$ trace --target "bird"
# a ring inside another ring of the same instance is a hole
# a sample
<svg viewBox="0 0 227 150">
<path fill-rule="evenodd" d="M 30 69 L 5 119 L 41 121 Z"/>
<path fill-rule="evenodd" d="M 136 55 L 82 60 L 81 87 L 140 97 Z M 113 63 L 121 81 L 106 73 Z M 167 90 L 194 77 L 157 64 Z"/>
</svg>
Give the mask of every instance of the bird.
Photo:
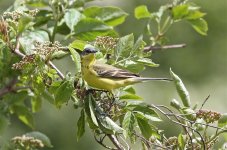
<svg viewBox="0 0 227 150">
<path fill-rule="evenodd" d="M 126 70 L 115 67 L 114 66 L 98 62 L 95 57 L 95 55 L 97 51 L 95 48 L 91 47 L 87 47 L 82 51 L 81 56 L 81 69 L 82 77 L 87 83 L 90 87 L 101 90 L 112 92 L 116 89 L 130 85 L 146 81 L 153 80 L 161 80 L 170 81 L 170 79 L 166 78 L 149 78 L 141 77 L 137 74 L 130 72 Z"/>
</svg>

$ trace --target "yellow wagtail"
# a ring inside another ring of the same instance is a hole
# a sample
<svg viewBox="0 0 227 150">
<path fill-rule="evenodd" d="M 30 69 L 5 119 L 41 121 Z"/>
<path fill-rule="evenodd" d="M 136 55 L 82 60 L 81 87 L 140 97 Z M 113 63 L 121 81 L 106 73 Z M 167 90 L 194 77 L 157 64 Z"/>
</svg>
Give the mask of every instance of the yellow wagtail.
<svg viewBox="0 0 227 150">
<path fill-rule="evenodd" d="M 90 86 L 99 89 L 106 90 L 111 92 L 115 89 L 129 85 L 145 81 L 152 80 L 165 80 L 170 81 L 170 79 L 164 78 L 147 78 L 139 77 L 138 75 L 122 69 L 117 68 L 113 66 L 97 62 L 96 63 L 95 54 L 97 51 L 93 48 L 85 48 L 81 54 L 81 59 L 82 77 L 87 83 Z"/>
</svg>

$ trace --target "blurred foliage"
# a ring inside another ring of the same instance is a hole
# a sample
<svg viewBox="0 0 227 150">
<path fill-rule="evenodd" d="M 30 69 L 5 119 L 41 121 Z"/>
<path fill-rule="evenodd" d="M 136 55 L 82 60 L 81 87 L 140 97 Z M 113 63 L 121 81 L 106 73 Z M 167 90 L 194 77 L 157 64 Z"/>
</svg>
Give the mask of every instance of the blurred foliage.
<svg viewBox="0 0 227 150">
<path fill-rule="evenodd" d="M 197 4 L 185 1 L 175 0 L 170 3 L 165 1 L 154 2 L 132 1 L 125 1 L 121 8 L 109 6 L 94 6 L 94 2 L 99 5 L 99 1 L 89 2 L 85 0 L 73 1 L 45 1 L 29 0 L 25 2 L 16 0 L 14 4 L 4 13 L 0 23 L 1 38 L 0 45 L 1 49 L 0 54 L 0 88 L 3 93 L 1 99 L 1 108 L 0 126 L 2 132 L 10 124 L 17 122 L 16 117 L 30 128 L 38 130 L 42 128 L 42 124 L 51 120 L 36 119 L 39 127 L 35 127 L 33 113 L 36 113 L 46 105 L 53 109 L 53 105 L 64 110 L 64 105 L 68 103 L 76 108 L 80 108 L 80 116 L 77 123 L 77 136 L 72 141 L 81 138 L 85 131 L 85 123 L 87 123 L 97 137 L 108 134 L 112 134 L 117 136 L 122 134 L 133 143 L 137 140 L 141 140 L 143 147 L 149 147 L 149 140 L 162 147 L 174 146 L 182 149 L 189 145 L 202 147 L 205 141 L 207 148 L 212 147 L 220 133 L 225 132 L 226 122 L 226 115 L 217 112 L 198 109 L 193 106 L 188 92 L 180 78 L 171 71 L 171 75 L 173 79 L 178 93 L 181 99 L 183 106 L 175 99 L 171 101 L 171 106 L 184 117 L 177 118 L 184 120 L 177 122 L 186 126 L 186 132 L 182 132 L 176 137 L 168 137 L 157 128 L 154 123 L 163 120 L 157 112 L 170 117 L 161 111 L 156 105 L 148 105 L 140 101 L 130 101 L 126 99 L 141 100 L 132 87 L 122 88 L 118 99 L 100 91 L 87 92 L 87 87 L 80 78 L 80 62 L 79 53 L 86 45 L 92 45 L 100 50 L 97 58 L 105 62 L 130 71 L 136 73 L 143 71 L 147 67 L 155 67 L 159 66 L 150 59 L 150 55 L 161 64 L 160 69 L 166 70 L 171 66 L 176 71 L 193 83 L 205 81 L 218 74 L 225 73 L 226 69 L 219 64 L 227 62 L 217 57 L 224 55 L 226 30 L 214 32 L 219 27 L 223 28 L 227 21 L 221 20 L 213 21 L 215 12 L 209 13 L 209 9 L 222 8 L 222 4 L 215 4 L 213 8 L 211 3 L 196 2 Z M 50 147 L 52 146 L 48 138 L 40 132 L 23 135 L 12 139 L 15 147 L 20 148 L 20 146 L 34 149 L 45 146 Z M 69 73 L 62 75 L 49 61 L 56 59 L 61 60 L 69 55 L 70 54 L 77 70 L 71 71 L 78 73 L 75 77 Z M 151 53 L 152 49 L 159 48 L 160 51 L 165 45 L 178 43 L 187 42 L 188 47 L 183 52 L 168 50 L 164 53 Z M 207 35 L 208 27 L 206 20 L 208 21 L 211 37 L 221 37 L 220 40 L 209 39 L 196 35 L 192 30 L 202 35 Z M 217 132 L 212 135 L 207 134 L 207 130 L 214 122 L 218 125 Z M 50 138 L 55 146 L 59 138 L 50 133 Z M 69 144 L 67 145 L 66 139 L 62 142 L 63 148 L 75 149 Z M 25 131 L 11 133 L 10 137 L 25 133 Z M 53 115 L 56 120 L 61 120 L 66 116 L 56 117 L 57 112 Z M 216 48 L 220 48 L 221 53 L 214 52 L 211 48 Z M 8 1 L 0 1 L 2 5 L 8 3 Z M 196 49 L 207 49 L 205 53 Z M 54 132 L 65 132 L 59 128 Z M 48 113 L 52 111 L 48 109 L 42 113 Z M 145 139 L 137 137 L 140 133 Z M 223 15 L 226 9 L 220 9 Z M 205 132 L 201 137 L 198 132 Z M 16 48 L 19 42 L 20 51 Z M 45 133 L 54 129 L 48 128 Z M 131 20 L 134 13 L 136 19 Z M 78 110 L 76 115 L 72 115 L 73 118 L 78 115 Z M 120 1 L 115 4 L 122 5 Z M 72 109 L 68 115 L 75 111 Z M 198 47 L 192 48 L 191 44 Z M 30 131 L 27 127 L 23 130 Z M 61 145 L 55 147 L 61 149 Z M 142 51 L 147 48 L 146 52 Z"/>
</svg>

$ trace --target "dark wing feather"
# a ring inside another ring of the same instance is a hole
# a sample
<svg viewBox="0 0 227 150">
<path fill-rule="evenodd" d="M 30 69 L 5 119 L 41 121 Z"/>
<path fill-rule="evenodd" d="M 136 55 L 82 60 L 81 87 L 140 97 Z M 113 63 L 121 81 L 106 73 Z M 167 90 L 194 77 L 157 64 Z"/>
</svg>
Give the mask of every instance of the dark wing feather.
<svg viewBox="0 0 227 150">
<path fill-rule="evenodd" d="M 101 64 L 97 63 L 93 65 L 93 68 L 98 75 L 99 76 L 107 78 L 126 78 L 139 77 L 138 75 L 125 70 L 114 67 L 110 65 L 105 64 Z"/>
</svg>

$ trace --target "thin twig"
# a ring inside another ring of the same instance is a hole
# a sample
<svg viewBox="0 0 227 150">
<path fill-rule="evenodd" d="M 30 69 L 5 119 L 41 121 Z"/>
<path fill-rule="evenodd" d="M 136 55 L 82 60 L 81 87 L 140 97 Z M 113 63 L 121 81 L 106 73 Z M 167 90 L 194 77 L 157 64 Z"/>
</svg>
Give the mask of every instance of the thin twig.
<svg viewBox="0 0 227 150">
<path fill-rule="evenodd" d="M 144 47 L 144 52 L 154 51 L 158 50 L 171 49 L 178 48 L 182 48 L 186 47 L 186 44 L 174 44 L 176 45 L 172 45 L 158 46 L 150 46 Z"/>
<path fill-rule="evenodd" d="M 203 145 L 203 149 L 206 150 L 206 145 L 202 135 L 196 130 L 193 128 L 187 125 L 183 124 L 182 123 L 178 121 L 178 122 L 172 119 L 167 115 L 166 114 L 164 111 L 159 108 L 160 106 L 159 107 L 155 105 L 151 104 L 152 105 L 148 105 L 148 106 L 156 109 L 171 121 L 174 123 L 175 123 L 184 127 L 189 128 L 198 134 L 201 139 L 202 145 Z M 174 117 L 177 118 L 177 116 Z M 165 105 L 164 107 L 166 107 Z"/>
<path fill-rule="evenodd" d="M 111 134 L 106 135 L 108 136 L 111 141 L 116 147 L 118 150 L 125 150 L 125 149 L 118 140 L 115 135 Z"/>
<path fill-rule="evenodd" d="M 208 95 L 202 104 L 199 110 L 201 110 L 210 97 L 210 95 Z"/>
<path fill-rule="evenodd" d="M 113 148 L 108 146 L 103 143 L 103 141 L 106 136 L 106 135 L 102 138 L 99 140 L 97 138 L 95 134 L 94 133 L 94 137 L 97 143 L 98 143 L 105 148 L 112 150 L 119 150 L 117 148 Z"/>
</svg>

